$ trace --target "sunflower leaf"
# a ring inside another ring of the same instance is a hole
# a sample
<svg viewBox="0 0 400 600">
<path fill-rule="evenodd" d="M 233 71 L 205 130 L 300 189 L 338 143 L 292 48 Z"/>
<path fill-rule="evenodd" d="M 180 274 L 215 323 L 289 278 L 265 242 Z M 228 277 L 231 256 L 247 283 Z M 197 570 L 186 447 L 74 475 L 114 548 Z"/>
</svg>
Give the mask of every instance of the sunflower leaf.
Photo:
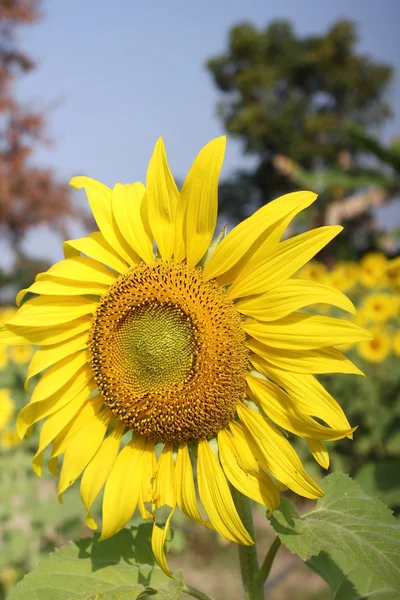
<svg viewBox="0 0 400 600">
<path fill-rule="evenodd" d="M 154 598 L 154 600 L 179 600 L 183 589 L 183 579 L 181 571 L 177 573 L 174 580 L 169 579 L 156 564 L 150 546 L 151 524 L 143 524 L 138 527 L 123 530 L 108 540 L 99 542 L 98 535 L 80 540 L 56 551 L 44 560 L 11 591 L 8 600 L 93 600 L 103 598 L 110 600 L 141 600 L 145 598 Z"/>
<path fill-rule="evenodd" d="M 398 593 L 380 582 L 375 576 L 358 566 L 343 553 L 337 551 L 330 553 L 322 552 L 317 556 L 312 558 L 306 562 L 307 566 L 322 577 L 328 584 L 332 593 L 331 600 L 363 600 L 370 597 L 376 600 L 398 600 Z"/>
<path fill-rule="evenodd" d="M 283 499 L 280 507 L 276 509 L 271 519 L 271 523 L 282 542 L 294 553 L 298 554 L 303 560 L 318 555 L 321 551 L 330 552 L 339 551 L 344 553 L 349 562 L 366 570 L 384 584 L 400 592 L 400 526 L 390 511 L 380 500 L 367 496 L 357 484 L 344 474 L 334 473 L 325 478 L 323 485 L 325 496 L 318 501 L 315 508 L 302 516 L 298 515 L 292 503 L 288 499 Z"/>
</svg>

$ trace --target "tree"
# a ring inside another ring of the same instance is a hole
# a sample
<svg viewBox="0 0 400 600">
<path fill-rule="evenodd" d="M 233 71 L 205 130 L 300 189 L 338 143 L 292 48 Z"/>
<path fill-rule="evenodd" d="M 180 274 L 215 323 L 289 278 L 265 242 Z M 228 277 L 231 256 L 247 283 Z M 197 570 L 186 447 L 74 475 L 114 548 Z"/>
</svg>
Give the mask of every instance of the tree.
<svg viewBox="0 0 400 600">
<path fill-rule="evenodd" d="M 40 0 L 0 0 L 0 232 L 8 241 L 16 256 L 16 260 L 20 262 L 21 244 L 27 231 L 32 227 L 43 224 L 50 224 L 64 233 L 67 217 L 81 217 L 81 213 L 74 209 L 67 185 L 58 181 L 50 169 L 44 169 L 32 166 L 31 159 L 35 146 L 46 141 L 45 132 L 45 115 L 39 112 L 22 106 L 16 99 L 14 87 L 19 76 L 32 70 L 35 66 L 31 58 L 18 48 L 16 34 L 19 27 L 37 21 L 40 17 L 39 8 Z"/>
<path fill-rule="evenodd" d="M 275 21 L 261 31 L 246 23 L 233 27 L 230 32 L 227 52 L 208 60 L 207 67 L 218 88 L 225 97 L 218 105 L 218 111 L 227 132 L 241 139 L 245 152 L 257 156 L 257 165 L 253 172 L 237 174 L 238 188 L 246 190 L 239 202 L 237 196 L 229 198 L 229 189 L 222 192 L 226 205 L 230 203 L 240 213 L 244 197 L 256 191 L 257 204 L 262 204 L 276 196 L 293 189 L 293 183 L 284 172 L 277 169 L 274 163 L 276 155 L 283 154 L 296 161 L 300 167 L 311 172 L 336 165 L 342 151 L 347 150 L 355 161 L 357 143 L 348 134 L 346 124 L 349 119 L 367 130 L 381 126 L 391 115 L 391 109 L 384 97 L 392 78 L 392 68 L 356 52 L 357 37 L 355 24 L 344 20 L 336 23 L 323 35 L 298 37 L 288 21 Z"/>
</svg>

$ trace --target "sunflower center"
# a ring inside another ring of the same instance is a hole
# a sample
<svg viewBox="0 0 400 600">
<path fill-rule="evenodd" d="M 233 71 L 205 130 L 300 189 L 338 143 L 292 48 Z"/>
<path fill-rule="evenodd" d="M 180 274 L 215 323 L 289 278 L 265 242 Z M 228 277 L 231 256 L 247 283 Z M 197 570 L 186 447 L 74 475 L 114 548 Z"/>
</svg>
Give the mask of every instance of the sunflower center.
<svg viewBox="0 0 400 600">
<path fill-rule="evenodd" d="M 89 342 L 91 361 L 98 387 L 107 405 L 131 429 L 157 442 L 186 442 L 215 435 L 235 417 L 237 404 L 244 397 L 246 373 L 248 369 L 248 352 L 239 314 L 223 289 L 213 281 L 204 281 L 201 269 L 188 269 L 185 264 L 157 260 L 150 265 L 142 264 L 132 268 L 116 282 L 102 298 L 92 321 Z"/>
<path fill-rule="evenodd" d="M 123 319 L 115 333 L 117 340 L 115 351 L 115 360 L 120 362 L 122 372 L 127 383 L 134 382 L 137 387 L 142 389 L 143 394 L 156 390 L 160 392 L 175 384 L 182 384 L 191 378 L 196 348 L 195 334 L 191 320 L 177 305 L 150 303 L 136 307 Z"/>
</svg>

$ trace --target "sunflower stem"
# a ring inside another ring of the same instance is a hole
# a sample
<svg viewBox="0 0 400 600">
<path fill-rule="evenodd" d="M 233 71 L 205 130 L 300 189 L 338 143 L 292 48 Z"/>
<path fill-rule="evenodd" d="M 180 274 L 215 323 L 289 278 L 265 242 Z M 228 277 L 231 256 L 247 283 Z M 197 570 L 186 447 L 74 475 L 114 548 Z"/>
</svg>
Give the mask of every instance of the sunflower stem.
<svg viewBox="0 0 400 600">
<path fill-rule="evenodd" d="M 264 584 L 268 577 L 274 560 L 277 553 L 281 545 L 281 540 L 277 536 L 273 542 L 263 562 L 263 563 L 256 576 L 256 580 L 264 585 Z"/>
<path fill-rule="evenodd" d="M 186 584 L 183 588 L 183 592 L 184 592 L 190 595 L 198 600 L 213 600 L 212 598 L 203 592 L 202 592 L 196 588 Z"/>
<path fill-rule="evenodd" d="M 257 579 L 257 574 L 259 570 L 258 565 L 256 542 L 253 546 L 238 545 L 240 567 L 245 600 L 264 600 L 264 582 Z M 236 507 L 243 524 L 255 543 L 255 536 L 253 523 L 252 508 L 251 500 L 231 486 L 232 494 Z"/>
</svg>

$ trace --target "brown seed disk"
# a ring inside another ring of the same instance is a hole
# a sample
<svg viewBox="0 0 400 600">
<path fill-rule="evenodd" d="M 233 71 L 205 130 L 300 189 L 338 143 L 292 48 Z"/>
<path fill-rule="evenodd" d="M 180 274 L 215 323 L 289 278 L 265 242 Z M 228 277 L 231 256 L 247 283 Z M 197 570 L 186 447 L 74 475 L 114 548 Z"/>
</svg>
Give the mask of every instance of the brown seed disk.
<svg viewBox="0 0 400 600">
<path fill-rule="evenodd" d="M 149 265 L 142 263 L 121 276 L 102 298 L 92 321 L 89 339 L 92 366 L 97 384 L 106 404 L 131 429 L 156 442 L 186 442 L 214 436 L 235 417 L 237 402 L 241 401 L 245 392 L 245 376 L 248 369 L 248 351 L 245 345 L 245 334 L 241 326 L 242 319 L 222 287 L 213 281 L 204 281 L 201 268 L 189 269 L 185 264 L 158 260 Z"/>
</svg>

